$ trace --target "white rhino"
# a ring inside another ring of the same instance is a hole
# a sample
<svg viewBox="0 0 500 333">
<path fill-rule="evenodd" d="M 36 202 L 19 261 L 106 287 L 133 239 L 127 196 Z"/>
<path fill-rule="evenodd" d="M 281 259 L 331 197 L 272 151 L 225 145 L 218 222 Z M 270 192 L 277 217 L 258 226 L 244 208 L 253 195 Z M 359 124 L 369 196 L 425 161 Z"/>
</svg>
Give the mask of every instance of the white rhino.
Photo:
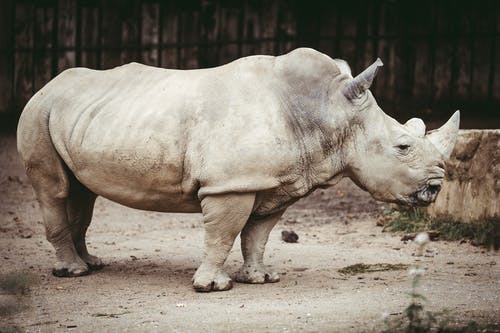
<svg viewBox="0 0 500 333">
<path fill-rule="evenodd" d="M 426 135 L 425 126 L 420 119 L 412 119 L 402 126 L 380 109 L 368 88 L 382 63 L 379 59 L 354 79 L 347 64 L 311 49 L 301 48 L 281 56 L 249 56 L 219 67 L 199 70 L 168 70 L 133 63 L 105 71 L 77 68 L 64 71 L 45 86 L 29 101 L 21 116 L 18 127 L 18 147 L 26 172 L 32 183 L 42 211 L 48 239 L 55 248 L 57 260 L 53 272 L 57 276 L 81 276 L 102 265 L 101 261 L 87 252 L 85 237 L 96 197 L 101 196 L 130 207 L 165 212 L 202 212 L 205 229 L 205 258 L 193 277 L 193 287 L 199 291 L 226 290 L 232 287 L 231 278 L 223 270 L 223 265 L 236 237 L 240 233 L 244 264 L 236 276 L 237 281 L 251 283 L 277 282 L 280 276 L 263 265 L 263 253 L 270 232 L 288 206 L 317 188 L 334 185 L 343 177 L 348 177 L 379 200 L 414 205 L 425 205 L 434 202 L 444 175 L 443 161 L 449 157 L 458 132 L 459 112 L 455 113 L 443 127 Z"/>
</svg>

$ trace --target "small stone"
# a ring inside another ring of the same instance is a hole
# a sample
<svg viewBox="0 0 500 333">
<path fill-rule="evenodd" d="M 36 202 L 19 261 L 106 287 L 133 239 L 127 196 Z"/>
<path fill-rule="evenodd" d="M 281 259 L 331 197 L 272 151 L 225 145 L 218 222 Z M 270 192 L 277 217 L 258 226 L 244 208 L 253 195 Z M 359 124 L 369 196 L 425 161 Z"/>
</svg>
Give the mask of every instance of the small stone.
<svg viewBox="0 0 500 333">
<path fill-rule="evenodd" d="M 299 236 L 293 231 L 291 231 L 283 230 L 281 234 L 282 238 L 282 240 L 288 243 L 297 243 Z"/>
<path fill-rule="evenodd" d="M 32 233 L 28 231 L 25 231 L 21 233 L 20 236 L 21 238 L 28 239 L 32 237 Z"/>
</svg>

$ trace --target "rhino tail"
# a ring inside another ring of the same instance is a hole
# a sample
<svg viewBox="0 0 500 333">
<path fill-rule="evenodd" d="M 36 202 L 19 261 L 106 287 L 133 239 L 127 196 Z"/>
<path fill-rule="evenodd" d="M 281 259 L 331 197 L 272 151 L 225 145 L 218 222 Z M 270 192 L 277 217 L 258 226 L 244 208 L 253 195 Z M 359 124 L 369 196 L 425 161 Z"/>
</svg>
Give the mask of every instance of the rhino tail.
<svg viewBox="0 0 500 333">
<path fill-rule="evenodd" d="M 55 148 L 52 141 L 49 128 L 50 108 L 37 107 L 36 96 L 30 101 L 22 112 L 18 125 L 17 132 L 17 146 L 21 161 L 38 197 L 41 195 L 60 199 L 68 197 L 69 191 L 69 180 L 67 172 L 67 168 L 65 164 Z"/>
</svg>

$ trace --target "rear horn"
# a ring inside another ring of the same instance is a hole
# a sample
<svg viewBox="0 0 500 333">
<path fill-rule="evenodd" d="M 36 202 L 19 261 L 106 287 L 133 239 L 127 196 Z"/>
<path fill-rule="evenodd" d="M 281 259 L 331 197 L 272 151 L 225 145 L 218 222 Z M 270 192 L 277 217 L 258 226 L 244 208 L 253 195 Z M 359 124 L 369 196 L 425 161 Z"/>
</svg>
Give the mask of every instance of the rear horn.
<svg viewBox="0 0 500 333">
<path fill-rule="evenodd" d="M 383 66 L 383 64 L 379 57 L 372 65 L 371 65 L 362 72 L 348 82 L 344 88 L 343 92 L 346 97 L 351 100 L 361 97 L 366 90 L 370 87 L 377 73 L 379 67 Z"/>
</svg>

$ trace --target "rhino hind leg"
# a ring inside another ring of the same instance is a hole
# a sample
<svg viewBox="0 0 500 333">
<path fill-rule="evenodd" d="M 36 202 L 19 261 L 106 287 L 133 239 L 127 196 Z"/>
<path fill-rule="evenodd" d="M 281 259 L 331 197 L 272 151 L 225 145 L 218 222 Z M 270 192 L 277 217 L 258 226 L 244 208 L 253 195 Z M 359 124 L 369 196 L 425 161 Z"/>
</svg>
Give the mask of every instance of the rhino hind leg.
<svg viewBox="0 0 500 333">
<path fill-rule="evenodd" d="M 48 127 L 48 121 L 49 111 L 26 108 L 19 121 L 17 142 L 19 152 L 27 174 L 32 184 L 42 212 L 47 240 L 54 246 L 56 257 L 56 262 L 53 269 L 53 274 L 60 277 L 82 276 L 89 273 L 88 265 L 79 255 L 73 239 L 73 226 L 69 211 L 69 205 L 72 200 L 71 175 L 52 143 Z"/>
<path fill-rule="evenodd" d="M 268 269 L 263 262 L 263 258 L 265 247 L 272 229 L 276 224 L 284 212 L 284 210 L 268 216 L 259 218 L 251 218 L 244 227 L 241 236 L 241 246 L 244 262 L 241 268 L 235 277 L 235 281 L 246 283 L 254 283 L 256 284 L 278 282 L 280 279 L 279 274 Z"/>
<path fill-rule="evenodd" d="M 205 197 L 201 202 L 205 232 L 205 256 L 203 261 L 193 276 L 193 286 L 196 291 L 206 292 L 227 290 L 232 288 L 232 281 L 228 274 L 223 270 L 223 265 L 234 243 L 235 239 L 240 232 L 250 216 L 253 206 L 255 198 L 255 193 L 231 193 L 233 194 L 214 195 Z"/>
<path fill-rule="evenodd" d="M 64 176 L 65 180 L 58 178 L 61 174 L 52 174 L 42 167 L 37 167 L 29 172 L 30 178 L 34 186 L 43 216 L 45 227 L 47 240 L 53 245 L 56 253 L 56 262 L 53 269 L 53 275 L 60 277 L 70 277 L 86 275 L 90 272 L 87 263 L 80 256 L 77 251 L 73 238 L 73 226 L 69 217 L 69 209 L 68 205 L 70 201 L 69 190 L 65 190 L 56 192 L 53 190 L 60 187 L 61 182 L 67 182 L 67 175 Z"/>
<path fill-rule="evenodd" d="M 73 177 L 71 176 L 70 193 L 66 203 L 67 207 L 68 221 L 71 227 L 72 239 L 78 254 L 88 266 L 90 269 L 95 270 L 101 269 L 104 265 L 102 261 L 97 257 L 89 254 L 86 244 L 85 236 L 91 221 L 93 212 L 94 204 L 97 196 L 80 183 Z"/>
<path fill-rule="evenodd" d="M 43 214 L 47 240 L 51 243 L 56 251 L 57 260 L 52 271 L 56 277 L 73 277 L 86 275 L 90 273 L 90 269 L 99 269 L 103 267 L 102 261 L 98 258 L 89 254 L 86 246 L 85 235 L 91 220 L 96 195 L 82 185 L 61 165 L 62 170 L 57 173 L 48 172 L 43 166 L 29 172 L 30 178 L 36 190 L 37 195 Z M 54 193 L 53 189 L 60 187 L 60 183 L 67 183 L 66 190 Z"/>
<path fill-rule="evenodd" d="M 71 277 L 87 275 L 90 272 L 88 266 L 77 253 L 71 234 L 71 229 L 67 221 L 66 202 L 53 202 L 51 203 L 41 203 L 44 219 L 47 239 L 53 246 L 56 252 L 57 259 L 52 272 L 56 277 Z"/>
</svg>

